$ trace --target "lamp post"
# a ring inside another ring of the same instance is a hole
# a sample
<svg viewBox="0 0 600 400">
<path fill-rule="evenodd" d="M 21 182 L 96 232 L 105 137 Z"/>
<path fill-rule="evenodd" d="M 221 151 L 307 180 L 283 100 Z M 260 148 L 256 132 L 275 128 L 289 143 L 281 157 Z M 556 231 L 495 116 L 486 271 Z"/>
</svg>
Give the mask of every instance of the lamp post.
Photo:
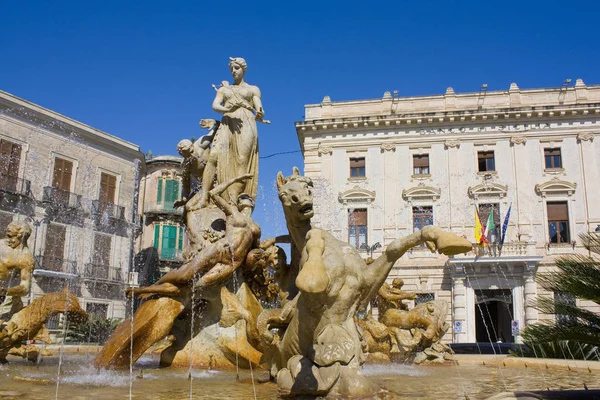
<svg viewBox="0 0 600 400">
<path fill-rule="evenodd" d="M 34 219 L 30 217 L 27 217 L 26 220 L 32 223 L 35 229 L 34 232 L 34 241 L 33 245 L 32 254 L 34 258 L 34 267 L 37 262 L 37 258 L 35 253 L 36 249 L 37 241 L 37 234 L 39 226 L 43 223 L 47 224 L 51 221 L 49 217 L 44 217 L 40 219 Z M 28 297 L 28 304 L 32 304 L 31 303 L 33 299 L 32 293 L 32 289 L 33 271 L 32 275 L 29 280 Z"/>
<path fill-rule="evenodd" d="M 382 248 L 382 244 L 381 246 L 380 242 L 377 242 L 371 246 L 369 245 L 365 242 L 366 243 L 362 243 L 359 248 L 367 251 L 368 256 L 372 258 L 373 253 L 376 249 L 381 248 Z"/>
</svg>

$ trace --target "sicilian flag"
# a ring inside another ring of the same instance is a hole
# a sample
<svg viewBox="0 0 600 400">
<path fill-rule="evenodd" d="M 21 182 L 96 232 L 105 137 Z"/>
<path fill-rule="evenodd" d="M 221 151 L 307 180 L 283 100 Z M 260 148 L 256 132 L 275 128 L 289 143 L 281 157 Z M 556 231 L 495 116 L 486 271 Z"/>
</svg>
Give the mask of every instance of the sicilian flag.
<svg viewBox="0 0 600 400">
<path fill-rule="evenodd" d="M 475 207 L 474 212 L 475 223 L 474 234 L 476 242 L 480 244 L 484 243 L 484 247 L 487 242 L 487 238 L 486 237 L 483 233 L 483 229 L 477 209 L 477 207 Z"/>
<path fill-rule="evenodd" d="M 510 216 L 512 206 L 512 202 L 508 210 L 503 223 L 502 228 L 500 244 L 500 249 L 502 248 L 505 238 Z"/>
</svg>

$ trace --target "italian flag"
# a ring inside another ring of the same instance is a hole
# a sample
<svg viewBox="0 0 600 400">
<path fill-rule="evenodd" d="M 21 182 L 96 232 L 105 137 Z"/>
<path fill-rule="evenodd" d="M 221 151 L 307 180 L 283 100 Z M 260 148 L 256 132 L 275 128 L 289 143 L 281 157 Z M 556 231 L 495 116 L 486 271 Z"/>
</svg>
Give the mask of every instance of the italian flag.
<svg viewBox="0 0 600 400">
<path fill-rule="evenodd" d="M 495 226 L 493 216 L 493 207 L 490 211 L 483 236 L 483 237 L 487 245 L 489 243 L 488 240 L 489 233 L 495 229 Z"/>
</svg>

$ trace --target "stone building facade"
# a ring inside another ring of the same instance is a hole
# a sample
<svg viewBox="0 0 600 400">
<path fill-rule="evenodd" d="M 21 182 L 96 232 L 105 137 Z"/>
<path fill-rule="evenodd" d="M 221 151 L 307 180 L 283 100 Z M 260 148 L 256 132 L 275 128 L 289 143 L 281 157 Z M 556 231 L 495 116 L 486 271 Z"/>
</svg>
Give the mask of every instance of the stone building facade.
<svg viewBox="0 0 600 400">
<path fill-rule="evenodd" d="M 495 227 L 487 235 L 490 246 L 476 245 L 473 253 L 452 258 L 432 254 L 425 248 L 414 249 L 397 262 L 388 279 L 402 277 L 405 283 L 404 289 L 418 293 L 417 302 L 438 299 L 448 300 L 452 311 L 448 318 L 453 327 L 443 339 L 459 343 L 518 340 L 523 327 L 550 315 L 541 315 L 528 303 L 543 291 L 534 280 L 536 274 L 553 268 L 553 261 L 558 255 L 586 251 L 578 237 L 579 233 L 595 231 L 600 223 L 600 208 L 593 207 L 594 199 L 600 199 L 600 144 L 596 137 L 600 132 L 600 86 L 588 86 L 580 79 L 573 85 L 567 81 L 559 88 L 522 90 L 514 83 L 505 91 L 488 91 L 485 84 L 479 93 L 456 93 L 449 87 L 443 95 L 402 97 L 387 92 L 380 99 L 333 102 L 327 95 L 320 104 L 305 105 L 305 120 L 295 124 L 305 160 L 304 173 L 315 181 L 315 225 L 329 229 L 338 238 L 362 248 L 365 257 L 372 251 L 375 258 L 391 241 L 432 223 L 474 241 L 475 209 L 485 227 L 490 215 Z M 501 250 L 502 226 L 510 209 L 510 216 Z"/>
<path fill-rule="evenodd" d="M 167 156 L 159 156 L 146 159 L 146 173 L 141 177 L 139 198 L 140 212 L 143 217 L 142 231 L 136 243 L 136 269 L 140 286 L 148 285 L 154 282 L 163 274 L 172 269 L 179 268 L 183 260 L 183 247 L 185 243 L 185 228 L 183 222 L 183 208 L 173 208 L 173 202 L 181 198 L 182 185 L 181 180 L 181 157 Z"/>
<path fill-rule="evenodd" d="M 144 158 L 138 146 L 0 90 L 0 235 L 4 235 L 7 225 L 14 220 L 27 220 L 33 225 L 33 233 L 28 243 L 36 259 L 31 294 L 25 303 L 46 293 L 62 290 L 66 285 L 78 296 L 82 306 L 88 313 L 107 318 L 122 318 L 126 315 L 124 289 L 130 277 L 132 254 L 135 233 L 139 228 L 137 197 L 139 174 L 143 174 Z M 56 321 L 51 321 L 49 328 L 56 328 Z"/>
</svg>

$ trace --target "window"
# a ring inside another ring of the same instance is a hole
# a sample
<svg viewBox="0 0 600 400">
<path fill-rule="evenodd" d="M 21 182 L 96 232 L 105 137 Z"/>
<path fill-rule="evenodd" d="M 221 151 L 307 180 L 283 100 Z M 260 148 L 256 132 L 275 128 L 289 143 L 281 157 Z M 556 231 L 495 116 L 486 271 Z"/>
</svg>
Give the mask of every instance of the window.
<svg viewBox="0 0 600 400">
<path fill-rule="evenodd" d="M 423 154 L 421 155 L 413 155 L 413 174 L 416 175 L 427 175 L 430 173 L 429 170 L 429 155 L 427 154 Z"/>
<path fill-rule="evenodd" d="M 495 166 L 494 151 L 479 151 L 478 154 L 478 168 L 479 172 L 484 172 L 495 171 Z"/>
<path fill-rule="evenodd" d="M 433 206 L 419 206 L 412 208 L 413 218 L 413 232 L 416 232 L 420 230 L 424 227 L 429 225 L 433 225 Z"/>
<path fill-rule="evenodd" d="M 489 204 L 478 204 L 478 212 L 479 216 L 484 232 L 487 231 L 487 239 L 489 244 L 498 243 L 500 236 L 499 232 L 501 228 L 500 219 L 500 214 L 499 205 L 491 203 Z M 490 229 L 489 225 L 489 217 L 492 212 L 492 217 L 494 229 Z"/>
<path fill-rule="evenodd" d="M 348 242 L 356 248 L 359 249 L 363 245 L 367 244 L 367 209 L 355 209 L 349 211 L 349 221 L 348 219 L 349 237 Z"/>
<path fill-rule="evenodd" d="M 364 156 L 359 158 L 350 158 L 350 177 L 364 177 L 366 176 L 365 171 L 365 160 Z"/>
<path fill-rule="evenodd" d="M 174 202 L 179 199 L 180 195 L 181 181 L 173 179 L 160 178 L 158 179 L 157 194 L 157 203 L 162 205 L 164 209 L 172 210 Z"/>
<path fill-rule="evenodd" d="M 110 256 L 112 244 L 112 237 L 108 235 L 100 234 L 95 234 L 94 239 L 93 264 L 104 266 L 110 266 Z M 108 270 L 105 271 L 108 272 Z"/>
<path fill-rule="evenodd" d="M 12 191 L 16 190 L 20 162 L 21 152 L 21 145 L 4 140 L 0 140 L 0 187 Z"/>
<path fill-rule="evenodd" d="M 418 232 L 424 227 L 429 225 L 433 225 L 433 206 L 419 206 L 412 208 L 413 220 L 413 232 Z M 417 247 L 425 247 L 424 243 Z"/>
<path fill-rule="evenodd" d="M 434 293 L 419 293 L 417 294 L 416 295 L 415 302 L 415 306 L 424 303 L 430 302 L 435 300 L 435 296 Z"/>
<path fill-rule="evenodd" d="M 71 181 L 72 177 L 73 163 L 70 161 L 59 158 L 55 158 L 53 176 L 52 187 L 60 189 L 67 192 L 71 191 Z"/>
<path fill-rule="evenodd" d="M 50 224 L 47 226 L 45 242 L 43 263 L 42 267 L 47 270 L 57 271 L 61 271 L 64 257 L 66 231 L 66 227 L 64 225 Z"/>
<path fill-rule="evenodd" d="M 174 225 L 156 224 L 154 227 L 154 246 L 159 252 L 159 258 L 166 260 L 176 260 L 179 252 L 181 252 L 183 247 L 183 227 Z"/>
<path fill-rule="evenodd" d="M 88 315 L 103 319 L 107 318 L 108 306 L 108 304 L 98 303 L 87 303 L 86 306 L 86 312 Z"/>
<path fill-rule="evenodd" d="M 561 152 L 561 148 L 548 148 L 544 150 L 545 162 L 545 169 L 555 169 L 562 168 Z"/>
<path fill-rule="evenodd" d="M 101 175 L 100 184 L 99 199 L 101 203 L 108 204 L 115 204 L 116 186 L 116 180 L 117 180 L 116 176 L 112 175 L 102 172 Z"/>
<path fill-rule="evenodd" d="M 550 243 L 558 244 L 559 243 L 570 243 L 569 227 L 569 223 L 567 202 L 549 202 L 547 205 L 548 222 L 549 232 L 549 239 Z"/>
<path fill-rule="evenodd" d="M 562 292 L 554 292 L 554 300 L 555 304 L 562 304 L 566 306 L 576 306 L 576 299 L 571 294 Z M 566 314 L 557 314 L 555 315 L 556 319 L 556 325 L 561 326 L 566 326 L 571 324 L 577 320 L 574 316 Z"/>
</svg>

